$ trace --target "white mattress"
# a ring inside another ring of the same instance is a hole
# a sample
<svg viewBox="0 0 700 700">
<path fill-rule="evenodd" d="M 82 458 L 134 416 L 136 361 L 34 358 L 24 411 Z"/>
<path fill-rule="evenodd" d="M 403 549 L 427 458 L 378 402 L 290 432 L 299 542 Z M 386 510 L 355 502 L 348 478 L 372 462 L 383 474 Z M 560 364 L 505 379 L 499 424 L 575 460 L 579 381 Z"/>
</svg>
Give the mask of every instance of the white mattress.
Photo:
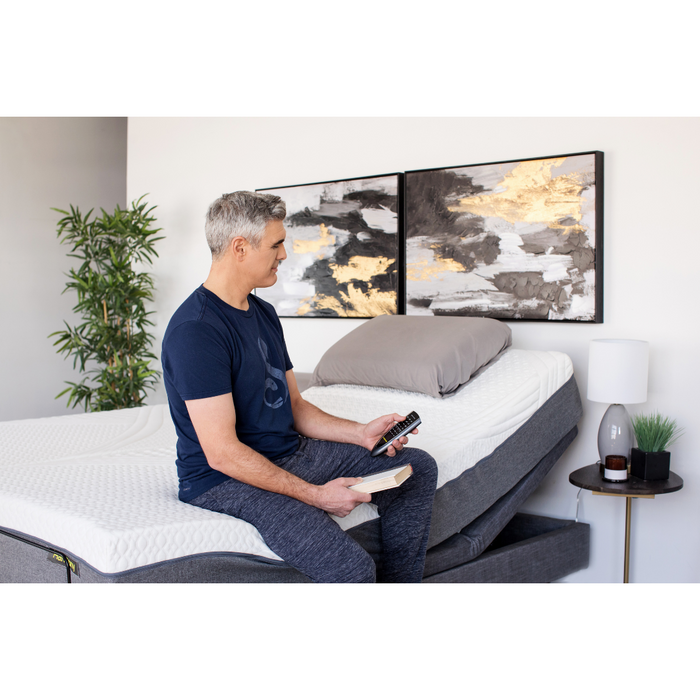
<svg viewBox="0 0 700 700">
<path fill-rule="evenodd" d="M 212 552 L 246 553 L 280 561 L 266 545 L 255 528 L 243 521 L 179 502 L 175 460 L 176 435 L 166 404 L 135 409 L 0 423 L 0 527 L 36 537 L 81 559 L 103 574 L 112 574 L 190 555 Z M 417 411 L 423 420 L 419 435 L 411 437 L 410 445 L 425 449 L 435 457 L 439 467 L 439 487 L 490 454 L 533 415 L 573 374 L 571 360 L 562 353 L 511 349 L 454 396 L 442 400 L 415 393 L 386 389 L 347 386 L 315 387 L 304 391 L 305 398 L 330 413 L 362 422 L 387 413 Z M 378 516 L 374 505 L 365 503 L 339 522 L 344 530 Z"/>
</svg>

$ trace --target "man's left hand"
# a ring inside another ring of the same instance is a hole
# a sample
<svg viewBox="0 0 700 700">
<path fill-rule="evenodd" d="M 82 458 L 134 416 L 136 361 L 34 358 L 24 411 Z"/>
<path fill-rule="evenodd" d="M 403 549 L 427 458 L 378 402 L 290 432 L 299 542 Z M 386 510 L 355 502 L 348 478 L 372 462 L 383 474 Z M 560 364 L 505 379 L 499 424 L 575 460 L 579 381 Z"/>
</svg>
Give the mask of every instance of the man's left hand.
<svg viewBox="0 0 700 700">
<path fill-rule="evenodd" d="M 368 450 L 372 450 L 379 439 L 397 423 L 406 419 L 406 417 L 398 414 L 390 414 L 376 419 L 363 426 L 361 436 L 361 440 L 360 444 Z M 408 441 L 408 436 L 405 436 L 393 441 L 385 453 L 390 457 L 396 456 L 397 451 L 401 450 Z M 410 432 L 413 434 L 418 434 L 418 428 Z"/>
</svg>

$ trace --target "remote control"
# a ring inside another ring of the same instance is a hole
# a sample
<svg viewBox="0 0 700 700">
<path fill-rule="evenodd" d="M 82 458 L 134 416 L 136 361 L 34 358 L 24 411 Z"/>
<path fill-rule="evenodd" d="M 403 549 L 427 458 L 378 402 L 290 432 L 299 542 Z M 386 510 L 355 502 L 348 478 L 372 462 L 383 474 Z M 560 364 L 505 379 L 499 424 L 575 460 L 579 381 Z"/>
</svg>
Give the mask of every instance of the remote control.
<svg viewBox="0 0 700 700">
<path fill-rule="evenodd" d="M 417 427 L 422 422 L 419 416 L 415 411 L 407 415 L 405 420 L 397 423 L 377 442 L 370 455 L 374 457 L 381 454 L 387 450 L 393 441 L 407 434 Z"/>
</svg>

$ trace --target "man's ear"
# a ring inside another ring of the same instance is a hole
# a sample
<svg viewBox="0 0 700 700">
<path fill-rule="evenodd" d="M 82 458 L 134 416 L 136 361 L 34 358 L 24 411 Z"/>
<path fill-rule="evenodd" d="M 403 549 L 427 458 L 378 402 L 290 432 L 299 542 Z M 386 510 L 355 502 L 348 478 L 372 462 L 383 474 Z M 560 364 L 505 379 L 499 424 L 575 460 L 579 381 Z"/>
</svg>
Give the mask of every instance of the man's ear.
<svg viewBox="0 0 700 700">
<path fill-rule="evenodd" d="M 235 259 L 241 262 L 245 257 L 249 243 L 243 236 L 238 236 L 233 238 L 231 242 L 230 247 Z"/>
</svg>

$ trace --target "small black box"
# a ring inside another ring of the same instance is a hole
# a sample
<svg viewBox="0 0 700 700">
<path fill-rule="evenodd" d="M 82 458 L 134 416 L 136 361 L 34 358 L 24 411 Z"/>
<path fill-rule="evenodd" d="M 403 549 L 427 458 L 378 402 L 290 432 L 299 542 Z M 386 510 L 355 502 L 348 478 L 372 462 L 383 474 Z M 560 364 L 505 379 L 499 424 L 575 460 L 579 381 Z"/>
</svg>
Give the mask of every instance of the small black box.
<svg viewBox="0 0 700 700">
<path fill-rule="evenodd" d="M 636 448 L 632 448 L 631 459 L 631 474 L 636 477 L 645 480 L 667 480 L 670 475 L 670 452 L 666 451 L 660 452 L 645 452 Z"/>
</svg>

